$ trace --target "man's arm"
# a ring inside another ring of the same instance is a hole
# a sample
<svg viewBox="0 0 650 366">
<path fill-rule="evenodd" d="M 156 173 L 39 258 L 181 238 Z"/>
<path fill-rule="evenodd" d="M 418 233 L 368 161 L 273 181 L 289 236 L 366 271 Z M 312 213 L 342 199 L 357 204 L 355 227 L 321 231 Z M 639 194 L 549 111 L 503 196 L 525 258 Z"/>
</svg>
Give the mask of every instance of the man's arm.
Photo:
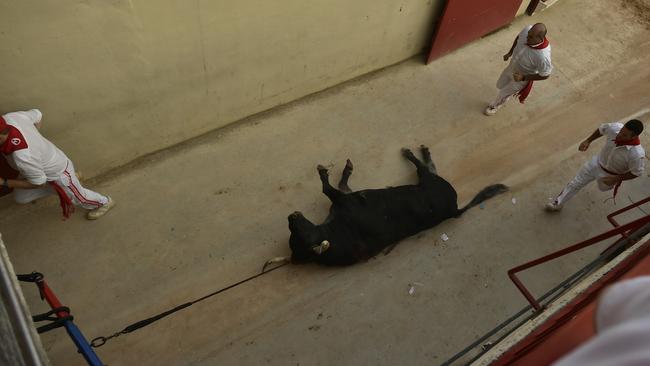
<svg viewBox="0 0 650 366">
<path fill-rule="evenodd" d="M 32 109 L 30 110 L 25 112 L 29 117 L 30 118 L 37 129 L 39 131 L 42 124 L 42 118 L 43 116 L 41 111 L 37 109 Z"/>
<path fill-rule="evenodd" d="M 585 151 L 589 148 L 590 143 L 602 136 L 602 135 L 599 129 L 596 129 L 588 138 L 581 143 L 579 147 L 579 151 Z"/>
<path fill-rule="evenodd" d="M 622 175 L 610 176 L 604 177 L 600 180 L 604 183 L 611 186 L 615 185 L 620 182 L 637 178 L 638 176 L 630 172 L 629 172 Z"/>
<path fill-rule="evenodd" d="M 512 46 L 508 53 L 503 56 L 504 61 L 508 61 L 508 60 L 512 55 L 516 46 L 517 42 L 519 36 L 517 36 L 513 42 Z"/>
<path fill-rule="evenodd" d="M 523 81 L 533 81 L 544 80 L 548 79 L 550 75 L 543 76 L 539 74 L 531 74 L 527 75 L 524 75 L 523 77 Z"/>
<path fill-rule="evenodd" d="M 543 76 L 539 74 L 531 74 L 525 75 L 515 72 L 512 78 L 516 81 L 535 81 L 544 80 L 548 79 L 550 75 Z"/>
<path fill-rule="evenodd" d="M 638 176 L 630 172 L 629 172 L 623 175 L 619 175 L 618 178 L 622 181 L 634 179 L 639 177 Z"/>
<path fill-rule="evenodd" d="M 2 178 L 3 187 L 11 188 L 26 189 L 33 189 L 42 188 L 45 184 L 41 185 L 37 185 L 33 184 L 26 180 L 16 179 L 8 179 Z"/>
</svg>

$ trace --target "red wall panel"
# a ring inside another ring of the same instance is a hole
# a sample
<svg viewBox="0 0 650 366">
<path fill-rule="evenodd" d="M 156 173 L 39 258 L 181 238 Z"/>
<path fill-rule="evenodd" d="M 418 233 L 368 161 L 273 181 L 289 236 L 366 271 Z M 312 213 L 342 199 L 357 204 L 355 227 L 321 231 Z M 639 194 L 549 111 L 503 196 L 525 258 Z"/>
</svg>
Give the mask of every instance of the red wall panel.
<svg viewBox="0 0 650 366">
<path fill-rule="evenodd" d="M 514 18 L 523 0 L 448 0 L 446 7 L 438 24 L 438 28 L 433 40 L 432 47 L 426 64 L 433 60 L 491 32 L 510 23 Z M 507 48 L 508 44 L 503 46 Z"/>
</svg>

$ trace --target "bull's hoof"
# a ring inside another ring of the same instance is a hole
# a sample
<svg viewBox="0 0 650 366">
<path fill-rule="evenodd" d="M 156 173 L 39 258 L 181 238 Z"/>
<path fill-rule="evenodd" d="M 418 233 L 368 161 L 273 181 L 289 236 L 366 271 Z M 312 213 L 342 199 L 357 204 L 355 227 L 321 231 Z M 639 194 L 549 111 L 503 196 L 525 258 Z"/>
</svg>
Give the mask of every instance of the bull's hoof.
<svg viewBox="0 0 650 366">
<path fill-rule="evenodd" d="M 402 147 L 401 152 L 404 157 L 410 157 L 414 156 L 411 150 L 407 148 L 403 148 Z"/>
<path fill-rule="evenodd" d="M 346 162 L 345 168 L 343 169 L 351 171 L 353 170 L 353 164 L 350 159 L 347 159 Z"/>
<path fill-rule="evenodd" d="M 420 148 L 422 152 L 427 152 L 427 153 L 429 152 L 429 148 L 428 147 L 424 145 L 420 145 Z"/>
<path fill-rule="evenodd" d="M 328 173 L 328 169 L 322 165 L 319 164 L 317 167 L 318 173 L 321 175 L 325 174 L 326 176 Z"/>
</svg>

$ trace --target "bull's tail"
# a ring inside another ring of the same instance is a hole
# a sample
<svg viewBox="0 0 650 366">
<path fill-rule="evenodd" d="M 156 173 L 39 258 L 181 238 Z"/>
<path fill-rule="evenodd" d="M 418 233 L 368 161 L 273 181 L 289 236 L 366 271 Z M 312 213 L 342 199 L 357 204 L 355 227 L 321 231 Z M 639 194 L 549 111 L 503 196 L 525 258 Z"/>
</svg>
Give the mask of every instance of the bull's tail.
<svg viewBox="0 0 650 366">
<path fill-rule="evenodd" d="M 464 212 L 488 199 L 489 199 L 499 194 L 504 193 L 508 191 L 508 187 L 502 184 L 494 184 L 486 187 L 482 190 L 473 198 L 469 204 L 462 208 L 457 211 L 456 217 L 460 217 Z"/>
</svg>

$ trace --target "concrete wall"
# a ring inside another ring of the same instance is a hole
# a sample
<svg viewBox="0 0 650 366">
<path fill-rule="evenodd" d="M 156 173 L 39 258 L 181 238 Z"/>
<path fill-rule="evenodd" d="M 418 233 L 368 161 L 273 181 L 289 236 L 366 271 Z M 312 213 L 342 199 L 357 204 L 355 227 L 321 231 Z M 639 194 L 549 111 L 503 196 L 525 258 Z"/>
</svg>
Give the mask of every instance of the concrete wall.
<svg viewBox="0 0 650 366">
<path fill-rule="evenodd" d="M 413 56 L 429 45 L 435 18 L 444 0 L 327 0 L 250 0 L 244 1 L 206 0 L 6 0 L 0 3 L 0 113 L 38 106 L 44 113 L 44 133 L 65 151 L 87 175 L 93 175 L 125 163 L 141 155 L 166 147 L 253 114 Z"/>
</svg>

